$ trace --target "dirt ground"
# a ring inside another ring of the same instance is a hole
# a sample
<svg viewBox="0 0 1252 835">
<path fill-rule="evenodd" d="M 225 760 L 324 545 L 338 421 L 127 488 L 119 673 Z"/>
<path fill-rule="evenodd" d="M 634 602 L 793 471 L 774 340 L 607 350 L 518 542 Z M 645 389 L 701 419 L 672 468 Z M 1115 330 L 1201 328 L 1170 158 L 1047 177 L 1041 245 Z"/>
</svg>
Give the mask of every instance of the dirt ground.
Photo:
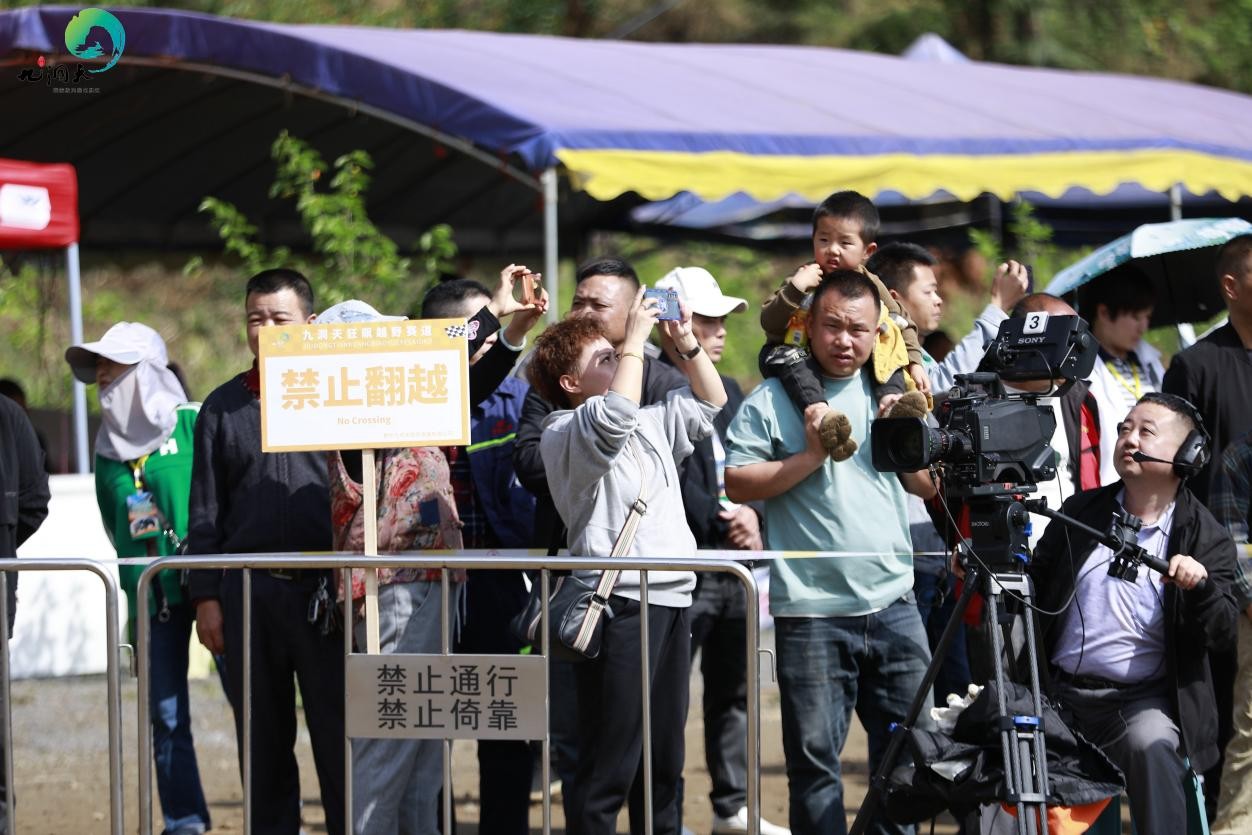
<svg viewBox="0 0 1252 835">
<path fill-rule="evenodd" d="M 27 835 L 55 835 L 108 832 L 108 778 L 105 682 L 102 676 L 13 682 L 17 832 Z M 216 678 L 192 681 L 195 744 L 216 832 L 241 832 L 243 828 L 242 799 L 230 711 Z M 787 818 L 787 787 L 782 755 L 777 687 L 767 682 L 762 695 L 762 793 L 765 818 L 785 825 Z M 693 674 L 691 709 L 687 723 L 684 822 L 697 835 L 710 832 L 709 782 L 703 758 L 699 673 Z M 478 833 L 477 762 L 472 743 L 458 742 L 453 748 L 454 792 L 458 833 Z M 136 685 L 132 678 L 123 683 L 123 720 L 126 832 L 137 832 Z M 864 732 L 855 723 L 843 763 L 849 819 L 853 817 L 865 790 L 867 773 Z M 308 741 L 302 723 L 299 753 L 307 833 L 325 831 Z M 564 832 L 559 796 L 553 803 L 553 832 Z M 531 820 L 534 831 L 541 829 L 541 806 L 533 803 Z M 934 832 L 951 834 L 956 828 L 942 820 Z M 624 813 L 618 831 L 628 831 Z M 158 810 L 153 831 L 161 830 Z"/>
</svg>

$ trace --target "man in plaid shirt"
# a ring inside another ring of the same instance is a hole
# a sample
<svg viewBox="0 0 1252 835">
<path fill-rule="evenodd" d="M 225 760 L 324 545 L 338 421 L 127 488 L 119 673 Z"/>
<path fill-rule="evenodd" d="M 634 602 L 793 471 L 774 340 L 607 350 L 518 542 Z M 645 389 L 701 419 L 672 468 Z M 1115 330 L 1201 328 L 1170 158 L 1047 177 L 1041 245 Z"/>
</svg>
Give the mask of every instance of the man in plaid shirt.
<svg viewBox="0 0 1252 835">
<path fill-rule="evenodd" d="M 1217 817 L 1212 828 L 1213 835 L 1235 835 L 1252 831 L 1252 555 L 1249 551 L 1249 514 L 1252 509 L 1252 432 L 1230 443 L 1223 456 L 1213 484 L 1210 506 L 1215 517 L 1228 529 L 1239 548 L 1235 589 L 1244 617 L 1239 619 L 1238 664 L 1234 690 L 1234 734 L 1227 745 L 1221 783 Z"/>
</svg>

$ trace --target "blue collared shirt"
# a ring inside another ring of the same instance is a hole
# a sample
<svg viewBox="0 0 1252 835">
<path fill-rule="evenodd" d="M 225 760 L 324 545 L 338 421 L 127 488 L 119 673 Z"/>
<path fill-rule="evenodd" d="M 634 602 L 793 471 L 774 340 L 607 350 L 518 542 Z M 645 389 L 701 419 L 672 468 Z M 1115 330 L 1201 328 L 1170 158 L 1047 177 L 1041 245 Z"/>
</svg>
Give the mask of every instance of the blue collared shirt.
<svg viewBox="0 0 1252 835">
<path fill-rule="evenodd" d="M 1136 683 L 1158 679 L 1166 674 L 1164 590 L 1161 575 L 1144 567 L 1139 568 L 1138 576 L 1134 581 L 1118 579 L 1108 574 L 1113 552 L 1106 546 L 1098 544 L 1080 568 L 1077 576 L 1075 597 L 1065 614 L 1051 660 L 1053 664 L 1074 675 L 1091 676 L 1124 683 Z M 1171 502 L 1153 523 L 1145 523 L 1137 535 L 1138 544 L 1151 554 L 1163 559 L 1168 559 L 1169 533 L 1176 503 Z M 1117 499 L 1120 506 L 1124 500 L 1124 491 L 1119 491 Z"/>
</svg>

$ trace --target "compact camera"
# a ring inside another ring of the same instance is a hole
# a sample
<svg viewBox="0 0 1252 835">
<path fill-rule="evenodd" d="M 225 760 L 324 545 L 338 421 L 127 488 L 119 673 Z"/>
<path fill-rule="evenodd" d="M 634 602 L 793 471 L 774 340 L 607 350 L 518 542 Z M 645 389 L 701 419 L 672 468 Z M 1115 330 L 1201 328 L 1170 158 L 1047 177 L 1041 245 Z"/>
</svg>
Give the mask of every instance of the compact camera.
<svg viewBox="0 0 1252 835">
<path fill-rule="evenodd" d="M 658 303 L 657 307 L 660 311 L 659 320 L 664 321 L 677 321 L 681 319 L 681 314 L 677 290 L 673 288 L 656 288 L 646 290 L 644 295 L 645 299 L 656 299 Z"/>
</svg>

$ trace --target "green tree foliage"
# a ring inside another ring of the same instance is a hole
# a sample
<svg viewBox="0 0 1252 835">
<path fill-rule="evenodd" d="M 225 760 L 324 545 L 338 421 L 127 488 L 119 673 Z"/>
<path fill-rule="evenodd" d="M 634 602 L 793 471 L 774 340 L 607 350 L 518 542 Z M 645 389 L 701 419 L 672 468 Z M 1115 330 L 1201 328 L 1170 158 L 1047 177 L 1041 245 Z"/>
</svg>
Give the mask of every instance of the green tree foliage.
<svg viewBox="0 0 1252 835">
<path fill-rule="evenodd" d="M 1008 244 L 1002 246 L 998 237 L 994 232 L 972 228 L 968 232 L 971 245 L 982 255 L 986 265 L 985 282 L 988 287 L 998 265 L 1010 258 L 1031 266 L 1034 278 L 1034 291 L 1043 291 L 1056 273 L 1086 255 L 1091 249 L 1074 249 L 1060 247 L 1052 242 L 1053 230 L 1035 216 L 1033 206 L 1019 200 L 1009 207 L 1006 228 Z"/>
<path fill-rule="evenodd" d="M 337 158 L 331 168 L 311 145 L 283 130 L 273 144 L 272 153 L 278 171 L 269 192 L 270 198 L 292 201 L 311 240 L 311 255 L 295 255 L 287 247 L 269 248 L 257 241 L 257 229 L 234 205 L 214 197 L 206 197 L 199 208 L 208 215 L 228 254 L 238 258 L 250 274 L 275 266 L 295 267 L 305 273 L 316 287 L 322 307 L 353 297 L 365 299 L 381 310 L 406 309 L 412 303 L 414 272 L 410 259 L 401 256 L 397 244 L 379 230 L 367 215 L 365 204 L 373 162 L 365 151 L 354 151 Z M 418 240 L 419 257 L 424 275 L 432 279 L 449 269 L 457 250 L 449 226 L 440 225 L 425 232 Z M 198 270 L 202 262 L 193 258 L 188 271 Z"/>
<path fill-rule="evenodd" d="M 120 321 L 141 321 L 157 329 L 167 342 L 171 357 L 180 363 L 192 382 L 193 393 L 202 396 L 229 373 L 244 369 L 251 360 L 242 337 L 243 327 L 241 283 L 238 273 L 214 265 L 193 276 L 180 276 L 176 261 L 151 257 L 103 256 L 85 250 L 82 273 L 83 334 L 86 341 L 98 340 L 107 328 Z M 0 341 L 0 374 L 16 378 L 25 388 L 31 406 L 68 409 L 72 398 L 71 375 L 63 354 L 71 343 L 65 263 L 63 252 L 11 254 L 0 262 L 0 328 L 7 337 Z M 87 397 L 89 408 L 96 410 L 96 396 L 92 389 Z"/>
<path fill-rule="evenodd" d="M 1042 290 L 1057 272 L 1085 255 L 1086 251 L 1063 248 L 1052 243 L 1053 229 L 1035 217 L 1033 207 L 1027 203 L 1019 201 L 1010 206 L 1007 228 L 1008 236 L 1012 243 L 1009 251 L 1005 251 L 995 233 L 974 228 L 969 229 L 970 243 L 982 254 L 987 265 L 986 280 L 989 282 L 997 266 L 1008 257 L 1031 265 L 1035 279 L 1035 290 Z"/>
</svg>

